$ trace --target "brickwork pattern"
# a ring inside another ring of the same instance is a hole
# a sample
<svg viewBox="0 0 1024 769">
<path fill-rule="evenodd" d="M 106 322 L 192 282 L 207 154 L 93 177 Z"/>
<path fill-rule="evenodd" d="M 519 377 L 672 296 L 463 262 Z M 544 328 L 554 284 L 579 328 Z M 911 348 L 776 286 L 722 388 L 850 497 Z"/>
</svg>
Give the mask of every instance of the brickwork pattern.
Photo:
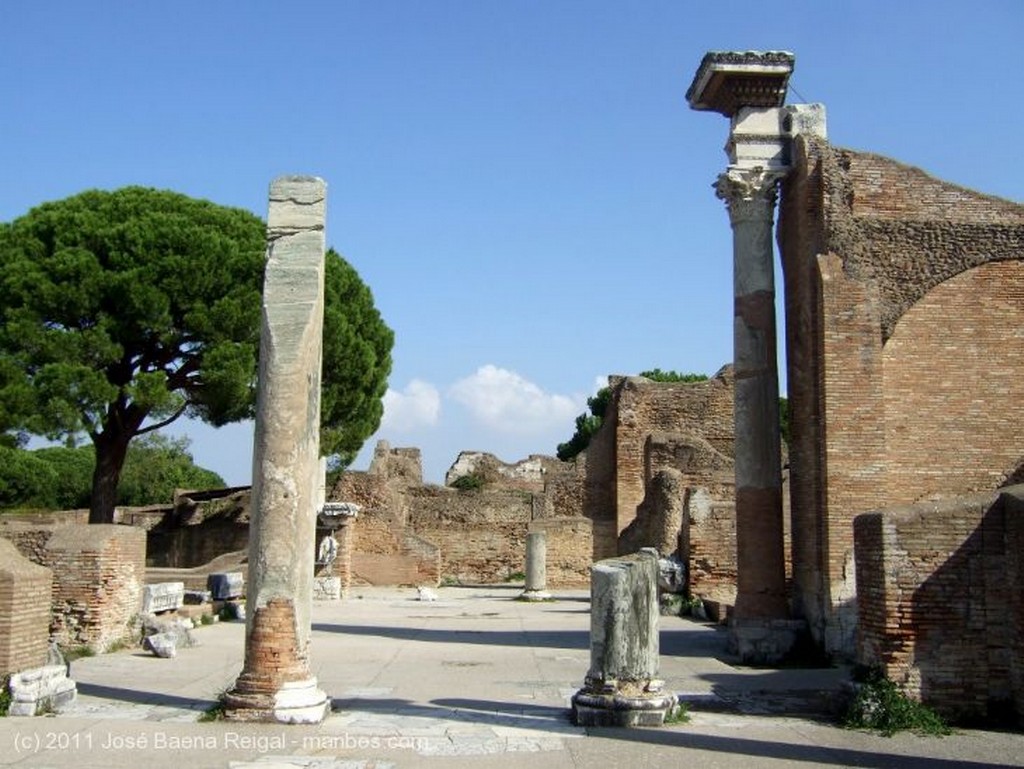
<svg viewBox="0 0 1024 769">
<path fill-rule="evenodd" d="M 51 631 L 58 643 L 69 646 L 86 645 L 98 651 L 104 651 L 127 636 L 141 608 L 142 589 L 145 582 L 145 559 L 146 533 L 140 528 L 115 525 L 92 524 L 64 526 L 53 529 L 44 549 L 42 565 L 52 570 L 54 578 L 52 598 L 53 614 Z"/>
<path fill-rule="evenodd" d="M 236 683 L 235 690 L 246 695 L 274 695 L 286 682 L 299 681 L 309 678 L 306 656 L 308 650 L 299 646 L 296 634 L 296 622 L 294 606 L 290 600 L 283 598 L 275 598 L 255 610 L 248 639 L 244 669 Z"/>
<path fill-rule="evenodd" d="M 53 576 L 51 570 L 33 563 L 22 555 L 9 541 L 0 538 L 0 680 L 13 673 L 43 665 L 47 656 L 51 612 L 49 602 L 39 598 L 50 594 Z"/>
<path fill-rule="evenodd" d="M 1021 418 L 1021 389 L 1009 372 L 1020 353 L 1019 329 L 1024 323 L 1020 261 L 1024 256 L 1024 207 L 934 179 L 923 172 L 880 156 L 834 148 L 825 143 L 800 137 L 793 148 L 794 170 L 783 184 L 779 232 L 786 287 L 788 385 L 792 424 L 791 457 L 795 608 L 829 650 L 851 654 L 855 612 L 852 519 L 862 511 L 995 487 L 1013 476 L 1024 455 L 1024 438 L 994 426 Z"/>
<path fill-rule="evenodd" d="M 644 499 L 654 477 L 664 469 L 680 473 L 678 504 L 687 507 L 680 536 L 681 554 L 687 561 L 690 594 L 731 605 L 736 593 L 736 556 L 733 445 L 733 370 L 727 366 L 709 381 L 694 383 L 661 383 L 639 378 L 610 377 L 612 395 L 602 426 L 587 449 L 586 511 L 594 526 L 595 554 L 602 558 L 635 549 L 641 540 L 651 540 L 646 531 Z M 607 540 L 614 535 L 615 551 L 606 554 Z M 658 539 L 670 539 L 663 533 Z"/>
<path fill-rule="evenodd" d="M 568 517 L 552 517 L 536 519 L 530 523 L 528 531 L 544 531 L 546 535 L 546 581 L 548 589 L 585 587 L 589 585 L 590 578 L 592 543 L 592 523 L 589 519 L 577 516 Z M 525 549 L 522 558 L 525 563 Z"/>
<path fill-rule="evenodd" d="M 911 695 L 957 719 L 985 718 L 1011 705 L 1022 713 L 1020 639 L 1021 550 L 1017 547 L 1024 504 L 1024 487 L 1016 486 L 999 493 L 978 494 L 959 499 L 907 506 L 859 516 L 855 522 L 859 616 L 858 662 L 880 668 L 890 678 L 901 684 Z"/>
</svg>

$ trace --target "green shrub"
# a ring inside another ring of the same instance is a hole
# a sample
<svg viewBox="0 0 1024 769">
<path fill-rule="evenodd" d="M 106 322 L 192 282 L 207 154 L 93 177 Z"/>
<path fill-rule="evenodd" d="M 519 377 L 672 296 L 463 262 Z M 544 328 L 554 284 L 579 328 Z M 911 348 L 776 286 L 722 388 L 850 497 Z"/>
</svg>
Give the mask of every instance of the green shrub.
<svg viewBox="0 0 1024 769">
<path fill-rule="evenodd" d="M 485 480 L 481 475 L 474 473 L 470 473 L 454 480 L 450 485 L 454 488 L 465 491 L 481 489 L 485 484 Z"/>
<path fill-rule="evenodd" d="M 0 717 L 7 715 L 11 702 L 11 696 L 9 686 L 9 676 L 2 676 L 0 679 Z"/>
<path fill-rule="evenodd" d="M 910 730 L 916 733 L 939 736 L 950 734 L 952 730 L 938 714 L 930 708 L 910 698 L 892 681 L 883 676 L 879 671 L 869 673 L 865 682 L 861 684 L 854 699 L 843 717 L 843 727 L 855 729 L 866 729 L 879 732 L 885 736 L 891 736 L 899 731 Z"/>
</svg>

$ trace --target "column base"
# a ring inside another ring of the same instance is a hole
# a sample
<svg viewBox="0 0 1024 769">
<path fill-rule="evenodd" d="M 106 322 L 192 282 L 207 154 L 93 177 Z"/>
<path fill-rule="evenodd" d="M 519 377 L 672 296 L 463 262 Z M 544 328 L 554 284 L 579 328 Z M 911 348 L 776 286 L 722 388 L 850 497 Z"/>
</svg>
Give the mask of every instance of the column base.
<svg viewBox="0 0 1024 769">
<path fill-rule="evenodd" d="M 572 697 L 572 722 L 578 726 L 627 727 L 640 727 L 661 726 L 678 711 L 679 706 L 677 697 L 673 694 L 666 694 L 660 691 L 648 692 L 640 683 L 624 688 L 617 688 L 613 691 L 593 692 L 584 687 Z"/>
<path fill-rule="evenodd" d="M 548 592 L 543 590 L 526 590 L 519 596 L 518 600 L 525 601 L 547 601 L 552 599 L 552 595 Z"/>
<path fill-rule="evenodd" d="M 799 638 L 808 632 L 808 626 L 805 620 L 779 619 L 732 618 L 729 625 L 728 648 L 729 653 L 738 656 L 743 663 L 757 665 L 772 665 L 781 662 L 795 646 Z"/>
<path fill-rule="evenodd" d="M 236 690 L 228 692 L 225 698 L 225 719 L 230 721 L 282 723 L 287 724 L 320 724 L 330 711 L 330 698 L 319 688 L 316 677 L 305 680 L 286 682 L 275 693 L 249 693 Z"/>
</svg>

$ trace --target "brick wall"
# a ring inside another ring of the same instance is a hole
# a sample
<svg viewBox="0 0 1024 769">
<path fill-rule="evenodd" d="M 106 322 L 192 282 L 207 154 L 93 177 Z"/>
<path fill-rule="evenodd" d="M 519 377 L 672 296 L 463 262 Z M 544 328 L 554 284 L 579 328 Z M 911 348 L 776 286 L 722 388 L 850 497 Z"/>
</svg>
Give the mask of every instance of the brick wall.
<svg viewBox="0 0 1024 769">
<path fill-rule="evenodd" d="M 585 587 L 589 584 L 592 561 L 591 556 L 593 546 L 592 522 L 587 518 L 572 516 L 570 517 L 551 517 L 536 519 L 530 523 L 528 531 L 544 531 L 546 535 L 546 571 L 547 585 L 548 589 Z M 525 545 L 521 557 L 524 565 L 520 570 L 525 571 Z"/>
<path fill-rule="evenodd" d="M 1022 592 L 1020 534 L 1024 511 L 1024 485 L 1004 490 L 944 501 L 905 506 L 859 516 L 855 521 L 857 590 L 859 609 L 858 662 L 878 667 L 915 697 L 957 719 L 978 719 L 1015 709 L 1023 713 L 1020 596 Z"/>
<path fill-rule="evenodd" d="M 7 675 L 43 665 L 47 656 L 51 612 L 49 602 L 39 598 L 50 594 L 53 576 L 51 570 L 33 563 L 23 556 L 11 542 L 0 538 L 0 681 Z"/>
<path fill-rule="evenodd" d="M 141 529 L 127 526 L 92 524 L 56 527 L 45 545 L 43 564 L 52 570 L 54 577 L 53 596 L 53 633 L 62 645 L 87 645 L 101 652 L 127 636 L 141 607 L 142 588 L 145 580 L 145 559 L 146 533 Z"/>
<path fill-rule="evenodd" d="M 506 489 L 461 491 L 448 488 L 427 486 L 412 490 L 410 494 L 409 528 L 412 532 L 437 546 L 441 553 L 443 576 L 465 583 L 501 582 L 516 572 L 522 572 L 525 554 L 525 540 L 529 525 L 534 516 L 534 496 L 527 492 Z"/>
<path fill-rule="evenodd" d="M 471 453 L 461 454 L 459 467 L 480 470 L 487 481 L 482 489 L 465 491 L 417 482 L 406 449 L 392 449 L 379 444 L 369 472 L 345 472 L 331 492 L 330 499 L 359 503 L 362 508 L 353 533 L 352 569 L 354 582 L 374 584 L 434 584 L 445 578 L 468 583 L 500 582 L 523 570 L 526 534 L 532 521 L 555 520 L 551 525 L 558 542 L 560 570 L 551 584 L 579 585 L 581 571 L 587 580 L 594 546 L 590 523 L 560 522 L 567 518 L 582 517 L 585 460 L 565 464 L 549 457 L 534 457 L 514 465 L 499 463 L 490 455 Z M 516 473 L 529 471 L 524 479 Z"/>
<path fill-rule="evenodd" d="M 855 514 L 892 505 L 992 488 L 1014 475 L 1024 455 L 1024 436 L 997 427 L 1022 416 L 1022 386 L 1011 373 L 1024 343 L 1017 331 L 1024 323 L 1024 271 L 1024 207 L 939 181 L 921 171 L 878 156 L 834 148 L 826 143 L 799 138 L 794 147 L 794 171 L 783 185 L 779 230 L 786 289 L 788 390 L 792 429 L 790 456 L 792 491 L 794 602 L 798 615 L 808 618 L 813 634 L 831 651 L 852 655 L 856 615 L 852 523 Z"/>
<path fill-rule="evenodd" d="M 727 604 L 734 602 L 736 571 L 733 444 L 733 382 L 731 366 L 725 368 L 708 381 L 693 383 L 661 383 L 639 378 L 610 377 L 612 396 L 602 425 L 587 450 L 585 511 L 594 524 L 595 556 L 609 557 L 644 544 L 666 548 L 671 538 L 663 532 L 653 539 L 648 530 L 651 521 L 637 519 L 654 477 L 663 470 L 679 472 L 678 505 L 685 508 L 680 555 L 687 561 L 690 594 Z M 616 550 L 605 553 L 612 536 Z"/>
</svg>

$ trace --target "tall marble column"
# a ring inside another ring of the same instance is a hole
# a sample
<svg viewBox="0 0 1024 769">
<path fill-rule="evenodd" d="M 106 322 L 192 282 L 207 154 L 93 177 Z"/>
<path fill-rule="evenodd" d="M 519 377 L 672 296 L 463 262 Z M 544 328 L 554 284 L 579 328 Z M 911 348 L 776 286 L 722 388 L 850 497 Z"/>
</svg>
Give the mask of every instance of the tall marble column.
<svg viewBox="0 0 1024 769">
<path fill-rule="evenodd" d="M 317 491 L 319 486 L 320 381 L 323 325 L 325 182 L 315 177 L 285 176 L 273 181 L 270 191 L 254 455 L 247 597 L 247 623 L 244 667 L 232 690 L 226 696 L 226 715 L 231 720 L 319 723 L 329 710 L 329 701 L 309 669 L 309 649 Z"/>
<path fill-rule="evenodd" d="M 779 389 L 777 365 L 773 241 L 773 223 L 777 184 L 783 173 L 759 168 L 731 168 L 716 181 L 716 192 L 728 208 L 733 234 L 734 288 L 735 458 L 737 557 L 737 596 L 734 619 L 786 619 L 788 610 L 785 587 L 784 541 L 779 420 Z"/>
</svg>

